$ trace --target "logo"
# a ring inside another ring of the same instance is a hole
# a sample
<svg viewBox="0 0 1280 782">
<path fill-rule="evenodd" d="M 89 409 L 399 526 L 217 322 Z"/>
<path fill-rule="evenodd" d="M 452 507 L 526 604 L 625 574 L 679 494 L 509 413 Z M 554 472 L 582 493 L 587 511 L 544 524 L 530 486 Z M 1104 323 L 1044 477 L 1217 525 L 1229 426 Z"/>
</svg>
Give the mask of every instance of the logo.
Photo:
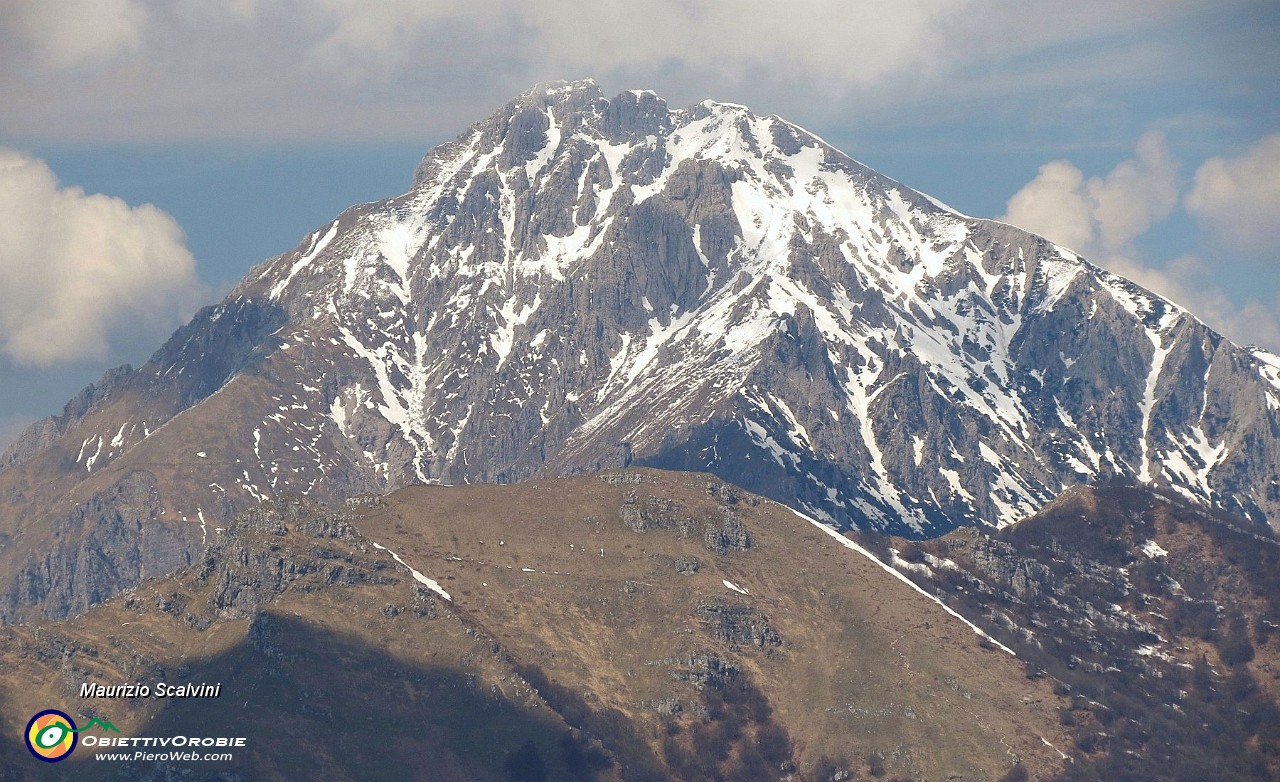
<svg viewBox="0 0 1280 782">
<path fill-rule="evenodd" d="M 82 728 L 77 728 L 74 720 L 68 715 L 58 710 L 50 709 L 39 712 L 31 718 L 24 734 L 25 743 L 30 752 L 39 760 L 51 763 L 60 761 L 71 755 L 78 743 L 78 734 L 95 726 L 104 731 L 120 732 L 117 728 L 107 720 L 93 718 Z"/>
<path fill-rule="evenodd" d="M 46 762 L 58 762 L 69 756 L 76 746 L 78 737 L 75 723 L 69 715 L 57 710 L 45 710 L 34 715 L 28 724 L 25 734 L 26 746 L 37 759 Z"/>
</svg>

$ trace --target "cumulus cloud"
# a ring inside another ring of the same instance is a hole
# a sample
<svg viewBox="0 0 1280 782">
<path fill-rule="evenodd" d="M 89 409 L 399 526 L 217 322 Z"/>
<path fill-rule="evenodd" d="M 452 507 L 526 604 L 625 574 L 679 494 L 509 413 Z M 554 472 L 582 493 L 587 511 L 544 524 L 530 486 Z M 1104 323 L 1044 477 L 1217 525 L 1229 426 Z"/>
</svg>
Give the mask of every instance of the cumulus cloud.
<svg viewBox="0 0 1280 782">
<path fill-rule="evenodd" d="M 1280 351 L 1280 298 L 1269 305 L 1253 300 L 1238 306 L 1214 281 L 1213 266 L 1200 257 L 1188 254 L 1158 266 L 1148 263 L 1134 245 L 1137 239 L 1171 215 L 1178 202 L 1177 161 L 1171 154 L 1162 135 L 1152 131 L 1138 141 L 1135 158 L 1121 162 L 1104 177 L 1085 177 L 1082 171 L 1064 159 L 1042 165 L 1037 176 L 1010 198 L 1001 220 L 1042 235 L 1085 256 L 1089 260 L 1189 309 L 1205 322 L 1241 344 L 1254 344 Z M 1196 189 L 1187 198 L 1188 208 L 1203 179 L 1198 172 Z M 1224 170 L 1239 170 L 1234 161 L 1225 161 Z"/>
<path fill-rule="evenodd" d="M 1044 164 L 1035 178 L 1011 197 L 1006 206 L 1006 213 L 998 219 L 1044 236 L 1062 245 L 1083 253 L 1095 244 L 1099 232 L 1094 214 L 1097 207 L 1089 197 L 1084 175 L 1076 166 L 1065 160 L 1057 160 Z"/>
<path fill-rule="evenodd" d="M 148 16 L 147 9 L 137 0 L 18 0 L 8 13 L 17 35 L 27 43 L 35 61 L 46 68 L 65 69 L 110 59 L 120 53 L 138 49 L 141 43 L 142 31 Z"/>
<path fill-rule="evenodd" d="M 87 193 L 77 187 L 62 187 L 44 161 L 0 146 L 0 272 L 0 351 L 18 363 L 43 367 L 80 360 L 104 358 L 114 341 L 124 336 L 163 334 L 193 308 L 204 292 L 195 274 L 195 260 L 186 248 L 183 232 L 172 217 L 152 205 L 132 207 L 119 198 Z"/>
<path fill-rule="evenodd" d="M 1272 134 L 1255 143 L 1243 156 L 1232 158 L 1214 157 L 1202 164 L 1196 173 L 1194 186 L 1184 199 L 1185 209 L 1218 238 L 1233 247 L 1246 251 L 1270 250 L 1270 259 L 1273 264 L 1280 255 L 1280 134 Z"/>
<path fill-rule="evenodd" d="M 1110 255 L 1131 254 L 1134 240 L 1170 215 L 1177 203 L 1178 194 L 1177 181 L 1178 163 L 1169 151 L 1163 133 L 1149 132 L 1138 141 L 1135 158 L 1121 162 L 1104 177 L 1085 178 L 1082 172 L 1068 161 L 1058 160 L 1042 166 L 1038 175 L 1009 200 L 1002 220 L 1040 234 L 1085 255 L 1100 260 Z"/>
</svg>

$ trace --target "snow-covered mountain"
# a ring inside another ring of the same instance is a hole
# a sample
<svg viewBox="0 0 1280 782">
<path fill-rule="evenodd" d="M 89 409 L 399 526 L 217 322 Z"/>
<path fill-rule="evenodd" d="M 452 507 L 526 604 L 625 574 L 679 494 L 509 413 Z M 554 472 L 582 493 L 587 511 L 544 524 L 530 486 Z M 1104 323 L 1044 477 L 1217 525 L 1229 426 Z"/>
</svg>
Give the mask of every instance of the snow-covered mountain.
<svg viewBox="0 0 1280 782">
<path fill-rule="evenodd" d="M 419 482 L 505 482 L 629 463 L 710 471 L 839 526 L 877 527 L 925 537 L 964 524 L 1004 525 L 1026 516 L 1070 485 L 1112 475 L 1160 485 L 1262 522 L 1280 517 L 1280 357 L 1233 345 L 1182 309 L 1039 237 L 1005 224 L 968 217 L 877 173 L 783 119 L 712 101 L 676 111 L 651 92 L 627 92 L 608 100 L 591 81 L 537 87 L 426 156 L 405 196 L 352 208 L 286 253 L 254 269 L 223 303 L 203 310 L 141 369 L 115 373 L 23 437 L 0 474 L 0 532 L 12 534 L 38 517 L 91 527 L 85 502 L 112 509 L 121 480 L 131 479 L 128 522 L 187 521 L 162 538 L 163 566 L 216 531 L 216 522 L 262 497 L 302 491 L 327 500 Z M 57 567 L 44 561 L 19 600 L 32 603 L 55 587 Z"/>
</svg>

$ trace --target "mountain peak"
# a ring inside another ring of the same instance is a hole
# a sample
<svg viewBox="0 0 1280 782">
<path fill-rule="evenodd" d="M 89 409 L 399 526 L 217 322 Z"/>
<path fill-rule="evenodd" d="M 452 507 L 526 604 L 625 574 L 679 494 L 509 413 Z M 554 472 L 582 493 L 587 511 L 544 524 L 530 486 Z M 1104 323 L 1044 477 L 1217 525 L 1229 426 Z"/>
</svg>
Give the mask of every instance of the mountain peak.
<svg viewBox="0 0 1280 782">
<path fill-rule="evenodd" d="M 561 98 L 582 93 L 602 94 L 599 85 L 594 79 L 587 78 L 575 80 L 559 80 L 540 83 L 533 88 L 534 93 L 541 92 L 550 98 Z"/>
<path fill-rule="evenodd" d="M 1234 372 L 1208 371 L 1221 339 L 1168 303 L 1050 243 L 1010 226 L 966 217 L 863 166 L 796 125 L 731 103 L 706 101 L 675 112 L 655 93 L 633 89 L 606 100 L 593 81 L 538 86 L 425 159 L 416 190 L 367 217 L 352 244 L 327 246 L 332 261 L 310 260 L 325 235 L 319 232 L 271 285 L 271 295 L 293 313 L 326 312 L 347 324 L 341 341 L 378 369 L 377 393 L 405 451 L 407 475 L 418 481 L 503 480 L 597 464 L 603 447 L 663 466 L 711 468 L 727 476 L 742 466 L 715 446 L 717 437 L 762 454 L 780 498 L 804 496 L 799 507 L 837 525 L 888 526 L 921 534 L 963 523 L 1011 524 L 1071 484 L 1112 474 L 1165 481 L 1261 517 L 1252 500 L 1211 488 L 1237 452 L 1227 421 L 1179 422 L 1169 434 L 1165 418 L 1187 413 L 1162 402 L 1174 382 L 1169 362 L 1193 362 L 1201 398 Z M 456 366 L 421 351 L 442 339 L 483 377 L 467 394 L 504 399 L 502 417 L 521 422 L 502 456 L 465 453 L 477 408 L 433 399 L 460 376 Z M 382 313 L 402 312 L 393 331 L 364 315 L 371 303 Z M 862 466 L 837 478 L 825 466 L 832 457 Z"/>
<path fill-rule="evenodd" d="M 590 81 L 538 87 L 424 157 L 408 194 L 349 210 L 246 278 L 221 305 L 203 311 L 144 366 L 89 409 L 44 428 L 44 460 L 25 456 L 30 474 L 0 471 L 0 494 L 57 484 L 43 469 L 92 495 L 112 488 L 109 476 L 142 464 L 170 491 L 165 517 L 190 520 L 228 514 L 263 496 L 295 490 L 332 499 L 416 483 L 506 482 L 635 463 L 715 472 L 837 526 L 878 527 L 926 537 L 962 524 L 1006 525 L 1030 515 L 1068 486 L 1114 476 L 1150 482 L 1263 522 L 1280 511 L 1272 483 L 1280 446 L 1280 373 L 1260 354 L 1249 355 L 1166 301 L 1048 241 L 1008 225 L 966 217 L 867 168 L 795 125 L 730 104 L 707 102 L 674 112 L 652 91 L 628 91 L 607 100 Z"/>
<path fill-rule="evenodd" d="M 511 115 L 511 109 L 531 107 L 539 109 L 545 109 L 566 106 L 573 111 L 601 100 L 605 97 L 598 84 L 591 79 L 561 80 L 541 82 L 518 95 L 495 114 L 494 119 Z"/>
<path fill-rule="evenodd" d="M 717 110 L 729 113 L 742 114 L 750 116 L 755 116 L 749 107 L 741 104 L 710 99 L 705 99 L 697 105 L 713 110 Z"/>
</svg>

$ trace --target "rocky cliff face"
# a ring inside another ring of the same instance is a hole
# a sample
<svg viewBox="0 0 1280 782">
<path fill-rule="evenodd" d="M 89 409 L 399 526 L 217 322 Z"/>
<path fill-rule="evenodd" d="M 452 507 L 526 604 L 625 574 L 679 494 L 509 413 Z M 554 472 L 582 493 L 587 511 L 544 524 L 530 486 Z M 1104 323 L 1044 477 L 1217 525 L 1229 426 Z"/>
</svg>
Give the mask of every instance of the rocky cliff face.
<svg viewBox="0 0 1280 782">
<path fill-rule="evenodd" d="M 34 428 L 0 473 L 0 535 L 46 523 L 59 503 L 87 501 L 139 467 L 156 476 L 160 522 L 193 525 L 224 518 L 261 498 L 292 490 L 330 499 L 417 483 L 507 482 L 632 463 L 710 471 L 842 527 L 882 528 L 925 537 L 965 524 L 1003 525 L 1027 516 L 1070 484 L 1113 474 L 1150 482 L 1264 522 L 1280 510 L 1280 358 L 1234 346 L 1176 306 L 1012 226 L 966 217 L 875 172 L 784 120 L 713 101 L 676 111 L 651 92 L 627 92 L 609 100 L 589 81 L 536 88 L 425 157 L 406 195 L 353 208 L 250 273 L 222 304 L 204 310 L 142 368 L 117 378 L 60 418 Z M 0 550 L 0 575 L 26 571 L 33 547 Z"/>
</svg>

